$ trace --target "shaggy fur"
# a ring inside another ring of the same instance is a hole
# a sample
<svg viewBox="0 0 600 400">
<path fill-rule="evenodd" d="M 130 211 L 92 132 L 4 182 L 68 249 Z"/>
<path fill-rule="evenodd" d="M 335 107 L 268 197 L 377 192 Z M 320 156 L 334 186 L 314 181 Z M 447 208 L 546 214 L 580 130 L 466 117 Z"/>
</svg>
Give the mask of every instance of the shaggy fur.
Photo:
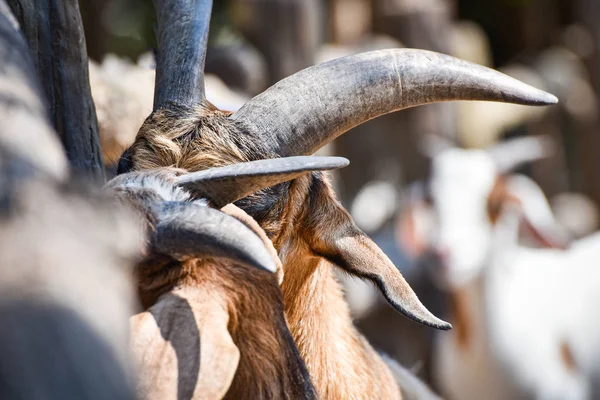
<svg viewBox="0 0 600 400">
<path fill-rule="evenodd" d="M 324 176 L 318 172 L 260 192 L 235 203 L 256 220 L 269 236 L 279 253 L 284 265 L 283 302 L 291 333 L 306 364 L 320 397 L 326 399 L 401 398 L 400 391 L 390 371 L 380 357 L 354 327 L 339 285 L 332 273 L 332 266 L 336 265 L 351 273 L 374 281 L 386 292 L 381 277 L 355 268 L 357 264 L 369 264 L 368 259 L 375 254 L 365 243 L 366 238 L 354 225 L 350 217 L 336 200 Z M 132 147 L 126 152 L 122 170 L 139 170 L 171 166 L 193 171 L 245 161 L 277 157 L 267 151 L 257 137 L 227 119 L 227 113 L 216 110 L 208 103 L 195 110 L 172 106 L 154 113 L 145 121 Z M 364 248 L 365 252 L 361 254 L 350 253 L 351 259 L 339 258 L 343 247 Z M 199 274 L 196 279 L 207 279 Z"/>
<path fill-rule="evenodd" d="M 153 304 L 145 315 L 134 335 L 133 350 L 136 360 L 143 360 L 139 392 L 145 399 L 158 399 L 179 398 L 192 399 L 219 398 L 236 399 L 245 398 L 268 399 L 310 399 L 316 397 L 306 368 L 302 362 L 286 325 L 278 283 L 272 274 L 221 260 L 192 260 L 180 264 L 167 260 L 152 259 L 140 266 L 138 273 L 142 295 L 145 302 Z M 155 323 L 158 327 L 163 339 L 173 347 L 174 358 L 156 336 L 145 334 Z M 156 381 L 157 375 L 174 377 L 169 385 L 169 378 Z M 158 301 L 153 301 L 155 296 L 160 294 Z"/>
<path fill-rule="evenodd" d="M 159 255 L 150 255 L 137 268 L 138 287 L 143 306 L 148 310 L 132 319 L 132 348 L 139 370 L 138 392 L 144 399 L 218 399 L 222 398 L 299 399 L 317 398 L 309 374 L 299 354 L 286 324 L 278 280 L 281 276 L 222 259 L 192 259 L 181 262 Z M 274 248 L 260 227 L 243 211 L 229 204 L 223 211 L 239 219 L 259 235 L 281 268 Z"/>
</svg>

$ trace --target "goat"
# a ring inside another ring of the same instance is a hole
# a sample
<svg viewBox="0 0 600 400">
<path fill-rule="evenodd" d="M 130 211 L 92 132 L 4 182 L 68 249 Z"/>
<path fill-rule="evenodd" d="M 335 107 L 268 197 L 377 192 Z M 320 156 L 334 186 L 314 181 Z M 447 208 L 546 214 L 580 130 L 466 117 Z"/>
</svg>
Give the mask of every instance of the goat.
<svg viewBox="0 0 600 400">
<path fill-rule="evenodd" d="M 240 164 L 189 174 L 171 169 L 127 173 L 116 177 L 107 184 L 107 189 L 137 209 L 142 220 L 152 226 L 148 253 L 137 269 L 138 289 L 145 311 L 132 318 L 132 349 L 139 368 L 138 391 L 143 399 L 200 398 L 206 399 L 235 398 L 315 398 L 315 394 L 308 373 L 290 334 L 284 317 L 279 280 L 256 267 L 281 274 L 279 260 L 270 241 L 252 218 L 230 203 L 253 192 L 315 170 L 336 168 L 348 164 L 345 159 L 310 157 L 294 157 Z M 210 207 L 207 202 L 217 208 L 223 207 L 220 212 Z"/>
<path fill-rule="evenodd" d="M 27 57 L 28 51 L 17 34 L 9 29 L 8 45 L 0 47 L 8 56 L 3 71 L 14 81 L 1 87 L 16 90 L 1 99 L 6 121 L 15 122 L 11 129 L 35 127 L 33 146 L 24 148 L 15 162 L 3 150 L 11 146 L 0 146 L 0 169 L 2 208 L 0 271 L 2 292 L 0 310 L 4 325 L 0 332 L 0 387 L 3 397 L 26 398 L 43 395 L 51 398 L 112 399 L 124 400 L 134 398 L 129 379 L 128 317 L 132 314 L 134 299 L 128 266 L 141 249 L 146 248 L 145 256 L 136 269 L 140 295 L 148 310 L 131 318 L 132 351 L 142 374 L 137 382 L 140 395 L 150 398 L 222 398 L 231 383 L 227 396 L 237 398 L 247 394 L 257 398 L 313 398 L 314 390 L 285 323 L 278 281 L 270 274 L 256 272 L 248 265 L 281 272 L 274 250 L 270 252 L 264 247 L 271 244 L 256 224 L 240 210 L 227 206 L 222 209 L 244 221 L 243 223 L 207 206 L 209 201 L 219 207 L 256 190 L 316 169 L 328 169 L 347 165 L 346 159 L 295 158 L 253 163 L 188 175 L 172 169 L 122 175 L 108 183 L 105 192 L 125 205 L 136 218 L 109 203 L 81 196 L 47 179 L 66 180 L 67 171 L 52 161 L 56 158 L 66 164 L 58 144 L 38 153 L 39 147 L 54 140 L 33 82 L 22 78 L 30 64 L 23 62 L 20 69 L 12 57 Z M 19 135 L 3 124 L 0 136 Z M 207 200 L 191 201 L 194 194 L 202 193 Z M 11 40 L 22 46 L 19 53 L 11 48 Z M 149 248 L 141 239 L 148 230 Z M 200 289 L 196 271 L 203 271 Z M 7 29 L 6 19 L 0 19 L 0 28 Z M 30 157 L 36 163 L 18 161 Z M 177 358 L 170 357 L 174 348 Z"/>
<path fill-rule="evenodd" d="M 70 180 L 67 161 L 55 131 L 51 127 L 32 59 L 15 19 L 4 0 L 0 0 L 0 53 L 3 65 L 0 71 L 0 239 L 0 390 L 3 400 L 40 398 L 57 399 L 74 398 L 90 400 L 132 400 L 134 396 L 130 381 L 130 367 L 128 353 L 128 318 L 133 310 L 134 294 L 129 268 L 137 257 L 142 235 L 132 217 L 104 196 Z"/>
<path fill-rule="evenodd" d="M 545 156 L 548 150 L 548 141 L 543 137 L 526 137 L 500 144 L 487 151 L 451 149 L 444 150 L 434 157 L 429 190 L 429 202 L 419 204 L 421 218 L 413 214 L 413 244 L 421 243 L 415 254 L 431 250 L 439 255 L 434 276 L 451 295 L 451 320 L 456 328 L 451 334 L 437 338 L 434 362 L 434 374 L 445 395 L 452 399 L 498 398 L 588 399 L 593 373 L 589 360 L 590 354 L 598 354 L 595 323 L 588 318 L 586 304 L 595 304 L 594 293 L 599 284 L 595 261 L 600 254 L 600 236 L 596 235 L 572 243 L 568 251 L 564 251 L 570 240 L 553 218 L 549 205 L 540 188 L 530 179 L 520 175 L 503 175 L 518 164 Z M 518 242 L 520 227 L 531 236 L 546 249 L 525 247 Z"/>
<path fill-rule="evenodd" d="M 403 49 L 377 51 L 343 58 L 303 70 L 279 82 L 232 113 L 220 111 L 205 101 L 202 74 L 210 1 L 186 2 L 155 0 L 159 20 L 158 37 L 159 50 L 153 112 L 142 126 L 134 143 L 121 157 L 119 172 L 141 171 L 173 166 L 189 171 L 197 171 L 235 163 L 296 155 L 309 155 L 352 127 L 381 114 L 435 101 L 464 99 L 504 101 L 535 105 L 553 104 L 557 101 L 555 97 L 491 70 L 432 52 Z M 272 241 L 283 263 L 284 277 L 281 287 L 287 322 L 319 396 L 325 398 L 400 398 L 400 391 L 385 363 L 353 326 L 346 303 L 332 274 L 333 266 L 375 283 L 392 306 L 411 319 L 439 329 L 449 329 L 450 325 L 432 315 L 421 303 L 396 268 L 376 245 L 356 227 L 348 213 L 337 201 L 326 178 L 321 173 L 313 173 L 238 200 L 235 204 L 256 220 Z"/>
</svg>

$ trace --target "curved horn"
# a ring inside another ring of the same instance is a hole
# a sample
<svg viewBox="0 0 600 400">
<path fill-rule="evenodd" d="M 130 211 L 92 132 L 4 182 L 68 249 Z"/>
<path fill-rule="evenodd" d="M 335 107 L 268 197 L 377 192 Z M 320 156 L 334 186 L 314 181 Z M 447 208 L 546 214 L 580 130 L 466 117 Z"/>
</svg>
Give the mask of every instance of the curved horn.
<svg viewBox="0 0 600 400">
<path fill-rule="evenodd" d="M 158 19 L 158 32 L 157 39 L 159 48 L 157 62 L 154 99 L 154 111 L 162 107 L 167 102 L 173 102 L 181 105 L 194 106 L 199 104 L 205 98 L 204 81 L 204 66 L 212 4 L 212 0 L 153 0 Z"/>
<path fill-rule="evenodd" d="M 31 51 L 19 30 L 18 22 L 7 4 L 2 0 L 0 4 L 0 57 L 2 64 L 0 71 L 0 137 L 0 145 L 3 149 L 3 162 L 8 168 L 13 168 L 16 174 L 22 166 L 29 165 L 26 169 L 44 173 L 53 178 L 64 180 L 68 174 L 68 165 L 64 150 L 50 122 L 43 97 L 43 93 L 31 55 Z M 23 180 L 23 175 L 15 175 L 18 180 Z M 2 184 L 3 191 L 8 187 Z"/>
<path fill-rule="evenodd" d="M 210 199 L 217 209 L 232 203 L 255 192 L 298 177 L 309 172 L 342 168 L 350 164 L 347 159 L 340 157 L 322 157 L 300 156 L 274 159 L 270 159 L 248 162 L 217 168 L 213 168 L 180 176 L 178 180 L 178 185 L 193 193 L 195 197 L 204 197 Z"/>
<path fill-rule="evenodd" d="M 555 152 L 555 142 L 548 136 L 539 135 L 541 136 L 520 137 L 503 141 L 488 148 L 487 151 L 494 160 L 500 173 L 505 173 L 510 171 L 525 163 L 530 162 L 549 157 Z"/>
<path fill-rule="evenodd" d="M 151 239 L 151 244 L 153 251 L 171 256 L 178 259 L 184 259 L 198 257 L 222 257 L 256 267 L 271 272 L 275 272 L 277 268 L 276 262 L 270 254 L 262 241 L 253 231 L 240 221 L 220 211 L 194 203 L 174 202 L 168 202 L 162 204 L 156 213 L 157 219 Z"/>
<path fill-rule="evenodd" d="M 311 154 L 346 131 L 366 121 L 381 115 L 426 103 L 455 100 L 481 100 L 507 102 L 528 105 L 544 105 L 557 103 L 557 99 L 553 95 L 534 88 L 499 72 L 449 56 L 427 51 L 410 49 L 393 49 L 369 52 L 345 57 L 305 69 L 277 83 L 266 91 L 252 99 L 230 117 L 251 132 L 261 136 L 273 152 L 283 156 Z"/>
</svg>

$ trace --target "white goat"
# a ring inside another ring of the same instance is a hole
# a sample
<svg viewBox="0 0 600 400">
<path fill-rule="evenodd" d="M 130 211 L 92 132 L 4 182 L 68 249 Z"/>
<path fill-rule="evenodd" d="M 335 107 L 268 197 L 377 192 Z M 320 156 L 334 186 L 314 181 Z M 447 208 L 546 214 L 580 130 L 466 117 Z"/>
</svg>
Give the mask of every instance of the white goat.
<svg viewBox="0 0 600 400">
<path fill-rule="evenodd" d="M 451 399 L 586 399 L 592 396 L 590 386 L 598 348 L 600 324 L 590 319 L 600 286 L 600 271 L 595 264 L 600 257 L 600 233 L 576 242 L 567 251 L 556 249 L 566 242 L 563 232 L 556 223 L 541 189 L 527 177 L 518 175 L 502 175 L 516 165 L 542 157 L 546 152 L 544 139 L 526 138 L 507 142 L 488 151 L 478 150 L 445 149 L 434 157 L 429 190 L 429 203 L 417 203 L 403 236 L 416 254 L 428 250 L 438 254 L 435 277 L 450 293 L 453 330 L 437 336 L 434 364 L 434 376 L 445 395 Z M 548 249 L 526 247 L 519 243 L 519 232 L 523 228 Z"/>
</svg>

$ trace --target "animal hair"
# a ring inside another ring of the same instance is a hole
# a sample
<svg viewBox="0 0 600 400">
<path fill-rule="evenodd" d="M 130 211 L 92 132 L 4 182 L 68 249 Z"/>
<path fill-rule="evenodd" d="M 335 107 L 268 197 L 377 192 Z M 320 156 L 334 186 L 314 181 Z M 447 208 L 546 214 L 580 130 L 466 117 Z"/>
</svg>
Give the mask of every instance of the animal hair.
<svg viewBox="0 0 600 400">
<path fill-rule="evenodd" d="M 292 336 L 309 371 L 319 396 L 323 398 L 361 398 L 375 394 L 383 398 L 400 398 L 400 391 L 390 371 L 376 352 L 358 332 L 353 324 L 339 284 L 333 275 L 332 266 L 349 268 L 348 260 L 339 259 L 329 247 L 327 238 L 315 239 L 315 236 L 351 232 L 360 233 L 335 197 L 323 173 L 313 173 L 256 193 L 235 203 L 259 223 L 272 241 L 279 253 L 284 265 L 284 277 L 282 286 L 285 314 Z M 196 109 L 174 106 L 154 112 L 144 123 L 134 143 L 127 153 L 133 170 L 151 169 L 171 166 L 190 171 L 194 171 L 246 161 L 276 157 L 264 149 L 260 140 L 226 118 L 228 114 L 217 110 L 206 102 Z M 204 279 L 199 274 L 193 279 Z"/>
<path fill-rule="evenodd" d="M 206 101 L 195 108 L 171 104 L 152 113 L 142 125 L 134 143 L 125 153 L 120 162 L 122 166 L 120 173 L 132 170 L 142 170 L 166 167 L 174 167 L 191 172 L 243 162 L 269 158 L 277 158 L 278 156 L 266 150 L 261 141 L 227 118 L 230 113 L 218 110 Z M 272 240 L 281 227 L 284 202 L 277 199 L 284 198 L 290 184 L 286 182 L 258 192 L 236 203 L 256 220 Z"/>
<path fill-rule="evenodd" d="M 250 398 L 273 399 L 311 399 L 316 397 L 308 372 L 300 356 L 286 324 L 280 290 L 276 276 L 255 268 L 220 259 L 195 259 L 179 262 L 164 256 L 155 256 L 144 261 L 137 267 L 138 286 L 143 304 L 153 310 L 152 305 L 158 303 L 167 296 L 175 296 L 170 292 L 177 287 L 197 290 L 198 302 L 191 305 L 193 313 L 211 313 L 222 308 L 228 317 L 227 329 L 239 351 L 239 363 L 233 379 L 224 397 L 228 399 Z M 195 352 L 189 340 L 183 342 L 187 348 L 178 348 L 177 340 L 172 340 L 173 334 L 168 332 L 162 335 L 170 338 L 181 364 L 183 355 Z M 160 328 L 169 331 L 177 328 L 168 326 L 172 321 L 156 320 Z M 206 340 L 204 325 L 199 325 L 199 341 Z M 188 380 L 186 393 L 193 394 L 194 386 Z M 191 370 L 198 371 L 200 359 Z M 190 372 L 180 370 L 180 375 Z"/>
</svg>

